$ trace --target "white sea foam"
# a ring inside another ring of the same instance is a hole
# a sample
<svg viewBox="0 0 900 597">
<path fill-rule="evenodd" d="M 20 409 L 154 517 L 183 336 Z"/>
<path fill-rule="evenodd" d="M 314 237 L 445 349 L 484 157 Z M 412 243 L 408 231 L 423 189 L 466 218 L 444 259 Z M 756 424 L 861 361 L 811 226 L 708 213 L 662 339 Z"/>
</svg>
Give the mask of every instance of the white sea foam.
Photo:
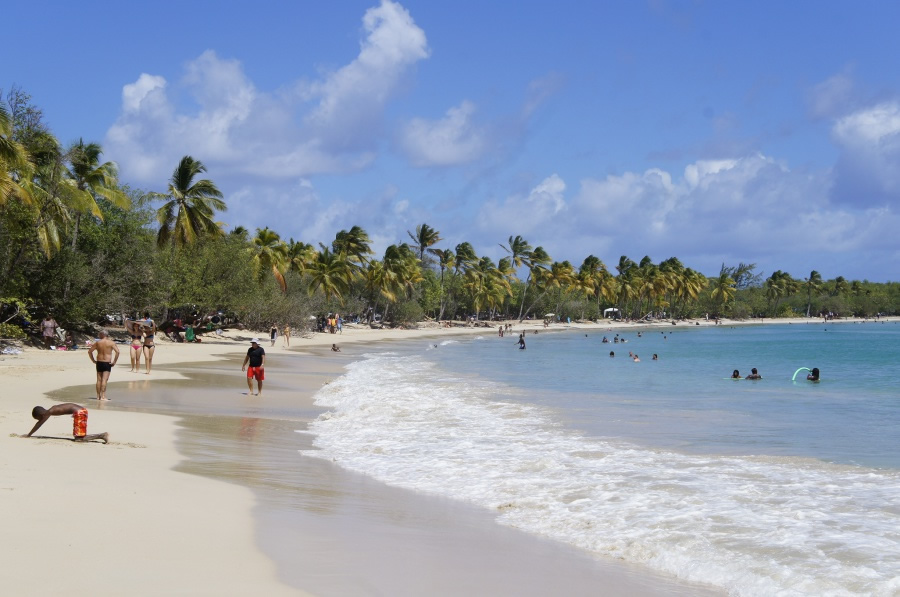
<svg viewBox="0 0 900 597">
<path fill-rule="evenodd" d="M 826 464 L 815 460 L 688 455 L 581 436 L 556 423 L 549 409 L 496 399 L 498 385 L 452 377 L 417 356 L 378 355 L 348 366 L 348 373 L 318 392 L 316 403 L 333 409 L 311 424 L 317 449 L 303 454 L 329 459 L 393 485 L 454 497 L 497 510 L 500 522 L 602 554 L 642 564 L 687 579 L 721 586 L 735 595 L 899 595 L 900 586 L 900 473 L 889 471 Z"/>
</svg>

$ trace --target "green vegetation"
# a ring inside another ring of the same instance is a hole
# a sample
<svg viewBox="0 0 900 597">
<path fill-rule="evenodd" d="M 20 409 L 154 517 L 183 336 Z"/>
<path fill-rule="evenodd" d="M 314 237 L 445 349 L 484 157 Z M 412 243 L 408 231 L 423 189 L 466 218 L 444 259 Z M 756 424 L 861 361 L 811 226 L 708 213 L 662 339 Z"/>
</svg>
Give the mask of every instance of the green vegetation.
<svg viewBox="0 0 900 597">
<path fill-rule="evenodd" d="M 501 245 L 506 254 L 499 262 L 477 254 L 469 242 L 442 248 L 440 232 L 425 222 L 407 233 L 412 242 L 389 245 L 380 259 L 375 258 L 368 233 L 358 226 L 340 231 L 329 245 L 286 240 L 268 226 L 251 233 L 239 225 L 226 235 L 216 216 L 226 210 L 226 201 L 213 181 L 200 177 L 206 170 L 201 160 L 185 155 L 175 167 L 164 192 L 134 189 L 119 180 L 115 163 L 102 161 L 102 146 L 81 140 L 64 149 L 44 124 L 42 113 L 22 90 L 12 89 L 0 104 L 0 335 L 18 338 L 48 311 L 65 327 L 80 329 L 145 310 L 164 320 L 176 311 L 184 317 L 221 311 L 258 330 L 274 323 L 290 323 L 295 329 L 308 327 L 309 318 L 334 311 L 406 325 L 424 318 L 543 318 L 548 312 L 564 319 L 598 319 L 608 310 L 627 318 L 725 316 L 738 318 L 814 316 L 830 312 L 842 317 L 900 313 L 900 284 L 823 278 L 816 270 L 801 279 L 779 270 L 764 278 L 752 263 L 722 268 L 716 277 L 708 278 L 672 257 L 655 264 L 648 255 L 637 262 L 623 255 L 612 271 L 595 255 L 588 255 L 578 268 L 568 261 L 554 261 L 544 249 L 517 235 Z"/>
</svg>

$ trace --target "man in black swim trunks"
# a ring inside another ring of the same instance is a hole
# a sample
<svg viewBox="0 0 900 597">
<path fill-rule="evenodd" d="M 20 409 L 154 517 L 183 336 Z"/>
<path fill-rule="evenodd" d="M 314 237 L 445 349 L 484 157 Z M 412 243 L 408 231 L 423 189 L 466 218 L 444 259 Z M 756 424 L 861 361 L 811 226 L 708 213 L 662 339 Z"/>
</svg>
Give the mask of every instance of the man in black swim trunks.
<svg viewBox="0 0 900 597">
<path fill-rule="evenodd" d="M 94 343 L 87 352 L 90 359 L 96 366 L 97 377 L 96 386 L 97 397 L 98 401 L 107 400 L 105 393 L 108 379 L 112 368 L 116 363 L 120 354 L 119 350 L 115 343 L 108 337 L 108 333 L 102 329 L 99 334 L 99 340 Z"/>
</svg>

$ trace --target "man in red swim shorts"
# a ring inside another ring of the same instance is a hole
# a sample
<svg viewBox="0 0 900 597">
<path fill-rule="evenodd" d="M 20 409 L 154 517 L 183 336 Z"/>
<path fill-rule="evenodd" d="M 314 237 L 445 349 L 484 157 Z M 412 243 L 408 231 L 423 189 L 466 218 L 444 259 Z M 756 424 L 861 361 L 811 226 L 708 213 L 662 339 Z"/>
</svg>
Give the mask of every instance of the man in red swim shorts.
<svg viewBox="0 0 900 597">
<path fill-rule="evenodd" d="M 88 410 L 82 406 L 72 403 L 65 403 L 52 406 L 49 410 L 37 405 L 32 411 L 32 417 L 38 421 L 26 437 L 30 437 L 52 416 L 73 415 L 73 431 L 74 441 L 81 441 L 85 442 L 95 440 L 100 440 L 104 443 L 108 443 L 108 433 L 88 435 L 87 430 Z"/>
<path fill-rule="evenodd" d="M 261 395 L 264 378 L 265 351 L 259 344 L 259 338 L 252 338 L 251 345 L 243 362 L 242 371 L 247 370 L 247 381 L 250 395 L 253 395 L 253 378 L 257 380 L 257 395 Z"/>
</svg>

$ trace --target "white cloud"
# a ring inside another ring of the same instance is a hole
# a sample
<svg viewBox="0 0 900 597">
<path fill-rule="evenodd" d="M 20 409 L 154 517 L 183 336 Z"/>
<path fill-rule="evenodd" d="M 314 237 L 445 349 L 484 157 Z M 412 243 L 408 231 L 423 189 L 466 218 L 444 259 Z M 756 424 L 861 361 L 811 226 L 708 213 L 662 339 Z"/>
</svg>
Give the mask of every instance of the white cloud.
<svg viewBox="0 0 900 597">
<path fill-rule="evenodd" d="M 832 118 L 846 112 L 848 106 L 853 99 L 854 89 L 854 81 L 847 71 L 833 76 L 813 87 L 809 95 L 808 101 L 810 114 L 813 118 Z"/>
<path fill-rule="evenodd" d="M 514 224 L 516 231 L 510 234 L 527 234 L 537 230 L 548 230 L 554 221 L 567 207 L 564 197 L 566 185 L 562 178 L 554 173 L 538 184 L 525 196 L 513 195 L 506 198 L 503 202 L 489 201 L 482 206 L 478 219 L 478 224 L 481 229 L 495 233 L 499 230 L 506 230 Z M 499 238 L 506 238 L 502 234 Z"/>
<path fill-rule="evenodd" d="M 842 152 L 835 168 L 835 198 L 842 202 L 862 206 L 896 205 L 900 196 L 900 170 L 897 166 L 900 162 L 900 101 L 889 101 L 856 111 L 837 120 L 832 129 L 832 136 Z"/>
<path fill-rule="evenodd" d="M 410 121 L 402 130 L 400 144 L 402 150 L 413 165 L 419 167 L 456 165 L 470 162 L 481 156 L 486 146 L 485 135 L 471 122 L 475 107 L 471 102 L 464 101 L 457 107 L 450 108 L 443 119 L 433 121 L 417 118 Z"/>
<path fill-rule="evenodd" d="M 385 0 L 365 13 L 363 23 L 365 35 L 358 56 L 347 65 L 314 81 L 295 85 L 302 93 L 268 93 L 260 91 L 247 77 L 239 60 L 221 58 L 210 49 L 187 64 L 183 78 L 173 87 L 163 76 L 143 74 L 136 81 L 124 86 L 120 116 L 108 132 L 104 146 L 108 155 L 119 163 L 123 177 L 141 184 L 163 184 L 180 158 L 187 153 L 204 162 L 210 172 L 284 178 L 359 170 L 372 164 L 382 114 L 390 98 L 394 96 L 415 63 L 429 56 L 425 35 L 401 5 Z M 184 92 L 193 100 L 192 105 L 184 104 Z"/>
<path fill-rule="evenodd" d="M 680 176 L 656 168 L 640 173 L 631 172 L 599 178 L 584 178 L 571 196 L 566 196 L 564 183 L 555 174 L 528 194 L 486 204 L 480 213 L 479 228 L 484 236 L 499 239 L 520 233 L 533 243 L 541 243 L 555 259 L 577 261 L 590 254 L 599 256 L 609 264 L 623 254 L 638 259 L 648 254 L 656 262 L 674 255 L 680 257 L 686 265 L 712 275 L 722 263 L 753 262 L 768 263 L 799 276 L 813 269 L 834 275 L 861 270 L 851 256 L 866 255 L 872 262 L 889 263 L 889 254 L 899 252 L 892 229 L 900 223 L 900 213 L 888 207 L 855 210 L 829 201 L 830 177 L 828 172 L 793 171 L 770 157 L 756 154 L 728 160 L 698 161 L 688 165 Z"/>
<path fill-rule="evenodd" d="M 424 31 L 415 24 L 408 11 L 400 5 L 389 0 L 382 0 L 380 6 L 368 10 L 362 20 L 367 36 L 361 43 L 360 53 L 355 60 L 327 76 L 324 80 L 301 86 L 301 92 L 304 97 L 318 100 L 318 105 L 305 119 L 322 138 L 326 146 L 339 148 L 356 147 L 362 129 L 368 128 L 380 115 L 387 102 L 393 95 L 401 79 L 414 64 L 428 57 L 430 53 Z"/>
</svg>

